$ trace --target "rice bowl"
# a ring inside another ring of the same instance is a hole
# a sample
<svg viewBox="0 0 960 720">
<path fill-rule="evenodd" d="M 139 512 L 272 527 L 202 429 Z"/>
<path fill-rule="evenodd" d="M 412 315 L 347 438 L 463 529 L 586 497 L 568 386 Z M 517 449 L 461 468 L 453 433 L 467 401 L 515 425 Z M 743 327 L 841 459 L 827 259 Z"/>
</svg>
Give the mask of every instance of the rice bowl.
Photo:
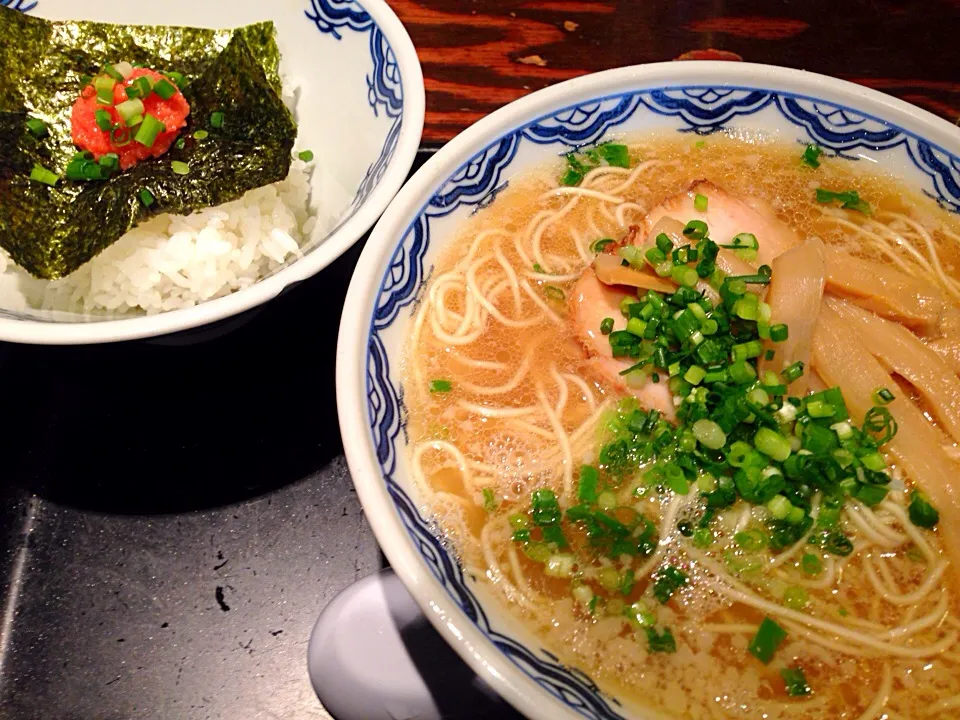
<svg viewBox="0 0 960 720">
<path fill-rule="evenodd" d="M 19 266 L 7 252 L 0 253 L 0 338 L 16 341 L 50 343 L 100 342 L 161 334 L 196 326 L 240 312 L 273 297 L 286 286 L 312 275 L 342 253 L 372 222 L 404 177 L 418 146 L 423 114 L 422 76 L 408 37 L 389 9 L 375 0 L 347 25 L 326 2 L 315 0 L 295 9 L 273 12 L 284 76 L 297 79 L 296 93 L 284 88 L 284 102 L 295 107 L 300 130 L 286 176 L 238 197 L 186 214 L 155 214 L 66 276 L 39 277 Z M 264 19 L 262 3 L 236 2 L 228 11 L 194 7 L 188 2 L 174 2 L 164 8 L 117 8 L 108 3 L 85 3 L 83 17 L 139 25 L 180 23 L 214 28 L 243 26 Z M 51 20 L 72 19 L 79 13 L 73 4 L 47 0 L 28 10 Z M 317 81 L 302 68 L 342 64 L 352 69 Z M 371 69 L 381 76 L 375 97 L 368 86 Z"/>
</svg>

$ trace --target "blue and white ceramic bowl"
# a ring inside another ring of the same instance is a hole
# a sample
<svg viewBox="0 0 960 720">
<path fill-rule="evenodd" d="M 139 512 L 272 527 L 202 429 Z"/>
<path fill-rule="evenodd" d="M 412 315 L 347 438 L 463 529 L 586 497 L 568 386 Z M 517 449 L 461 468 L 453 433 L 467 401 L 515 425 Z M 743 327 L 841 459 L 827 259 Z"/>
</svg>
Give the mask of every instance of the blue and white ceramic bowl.
<svg viewBox="0 0 960 720">
<path fill-rule="evenodd" d="M 361 237 L 375 222 L 405 180 L 419 145 L 424 121 L 424 85 L 417 54 L 406 31 L 385 0 L 237 0 L 210 2 L 191 0 L 120 3 L 103 0 L 0 0 L 0 5 L 54 20 L 88 20 L 128 24 L 154 24 L 228 28 L 265 20 L 274 20 L 282 56 L 281 71 L 297 92 L 298 148 L 312 149 L 317 160 L 311 181 L 311 207 L 320 221 L 304 247 L 304 256 L 250 287 L 194 307 L 150 316 L 127 317 L 123 319 L 0 309 L 0 340 L 57 344 L 95 343 L 154 336 L 201 326 L 248 310 L 278 295 L 288 285 L 306 279 L 326 267 Z"/>
<path fill-rule="evenodd" d="M 400 359 L 414 313 L 437 256 L 472 212 L 490 202 L 511 177 L 561 154 L 611 135 L 640 131 L 668 131 L 701 135 L 742 129 L 789 142 L 817 143 L 829 153 L 876 164 L 933 197 L 949 210 L 960 212 L 960 130 L 923 110 L 857 85 L 801 71 L 741 63 L 684 62 L 625 68 L 579 78 L 538 92 L 501 109 L 458 136 L 425 165 L 392 202 L 366 245 L 348 293 L 339 337 L 337 379 L 340 420 L 348 462 L 362 503 L 385 554 L 429 619 L 478 674 L 528 717 L 541 719 L 584 718 L 607 720 L 650 717 L 624 699 L 603 694 L 587 675 L 564 666 L 464 574 L 457 561 L 438 539 L 411 480 L 404 430 L 406 421 Z"/>
</svg>

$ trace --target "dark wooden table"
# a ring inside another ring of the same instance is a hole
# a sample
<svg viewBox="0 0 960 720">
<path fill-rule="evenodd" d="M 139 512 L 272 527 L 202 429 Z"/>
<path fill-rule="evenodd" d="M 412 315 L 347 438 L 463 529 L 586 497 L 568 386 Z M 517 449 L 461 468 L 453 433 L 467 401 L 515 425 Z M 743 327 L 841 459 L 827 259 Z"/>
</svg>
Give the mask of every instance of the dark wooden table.
<svg viewBox="0 0 960 720">
<path fill-rule="evenodd" d="M 960 44 L 956 40 L 960 25 L 960 3 L 956 0 L 871 1 L 699 0 L 388 0 L 408 29 L 418 50 L 426 81 L 427 105 L 424 145 L 438 146 L 495 109 L 530 92 L 579 75 L 620 66 L 685 58 L 735 59 L 800 68 L 849 80 L 897 96 L 955 122 L 960 118 Z"/>
</svg>

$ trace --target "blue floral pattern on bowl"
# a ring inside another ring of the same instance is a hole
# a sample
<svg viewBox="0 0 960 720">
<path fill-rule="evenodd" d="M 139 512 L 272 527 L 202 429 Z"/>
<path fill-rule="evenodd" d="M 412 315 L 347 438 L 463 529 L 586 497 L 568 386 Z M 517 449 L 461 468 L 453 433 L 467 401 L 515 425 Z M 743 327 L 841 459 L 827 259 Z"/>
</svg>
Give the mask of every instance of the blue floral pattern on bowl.
<svg viewBox="0 0 960 720">
<path fill-rule="evenodd" d="M 470 621 L 522 672 L 561 703 L 585 718 L 611 720 L 624 718 L 622 704 L 605 693 L 583 672 L 566 666 L 537 643 L 524 644 L 504 630 L 486 611 L 455 557 L 438 536 L 434 523 L 423 515 L 411 495 L 398 480 L 398 465 L 406 443 L 403 389 L 398 374 L 392 372 L 388 347 L 398 347 L 384 338 L 406 309 L 414 312 L 431 271 L 426 261 L 434 234 L 451 227 L 437 228 L 444 219 L 460 210 L 460 219 L 486 204 L 506 185 L 505 177 L 521 169 L 513 165 L 525 144 L 551 146 L 563 154 L 635 125 L 652 124 L 681 133 L 705 135 L 733 128 L 763 113 L 775 115 L 776 123 L 790 130 L 799 143 L 815 142 L 829 153 L 855 161 L 863 150 L 881 156 L 899 153 L 898 161 L 913 168 L 924 192 L 950 211 L 960 211 L 960 160 L 945 150 L 906 130 L 848 108 L 816 98 L 764 89 L 725 87 L 656 88 L 592 100 L 540 118 L 497 139 L 464 163 L 435 191 L 407 229 L 388 266 L 375 301 L 369 336 L 366 369 L 367 414 L 377 457 L 391 499 L 412 542 L 432 574 Z"/>
</svg>

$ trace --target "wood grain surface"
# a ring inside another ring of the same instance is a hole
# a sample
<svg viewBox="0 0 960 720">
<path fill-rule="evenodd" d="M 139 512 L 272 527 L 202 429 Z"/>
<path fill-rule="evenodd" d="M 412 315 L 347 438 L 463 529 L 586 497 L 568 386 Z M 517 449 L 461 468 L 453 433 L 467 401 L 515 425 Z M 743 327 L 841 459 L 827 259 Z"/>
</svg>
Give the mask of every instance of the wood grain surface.
<svg viewBox="0 0 960 720">
<path fill-rule="evenodd" d="M 423 67 L 428 98 L 424 144 L 437 146 L 491 111 L 534 90 L 579 75 L 620 66 L 686 58 L 740 59 L 806 69 L 857 82 L 907 100 L 956 123 L 960 114 L 960 0 L 914 0 L 909 2 L 816 0 L 802 2 L 781 0 L 428 0 L 388 0 L 413 37 Z"/>
</svg>

